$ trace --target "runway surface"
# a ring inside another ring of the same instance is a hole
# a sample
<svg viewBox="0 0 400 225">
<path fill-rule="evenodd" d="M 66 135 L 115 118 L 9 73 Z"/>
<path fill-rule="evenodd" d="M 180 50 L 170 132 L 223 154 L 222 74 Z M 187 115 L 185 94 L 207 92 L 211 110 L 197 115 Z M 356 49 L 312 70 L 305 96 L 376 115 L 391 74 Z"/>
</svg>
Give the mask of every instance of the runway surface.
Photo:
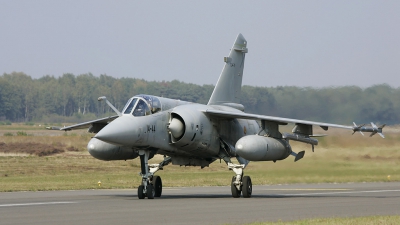
<svg viewBox="0 0 400 225">
<path fill-rule="evenodd" d="M 151 200 L 145 199 L 139 200 L 136 194 L 137 190 L 93 190 L 71 191 L 25 192 L 0 193 L 0 224 L 109 224 L 222 224 L 227 223 L 240 224 L 258 221 L 296 220 L 307 218 L 364 216 L 375 215 L 400 215 L 400 182 L 389 182 L 385 183 L 325 184 L 253 186 L 253 196 L 249 199 L 240 198 L 236 199 L 231 197 L 229 187 L 164 188 L 162 197 Z"/>
</svg>

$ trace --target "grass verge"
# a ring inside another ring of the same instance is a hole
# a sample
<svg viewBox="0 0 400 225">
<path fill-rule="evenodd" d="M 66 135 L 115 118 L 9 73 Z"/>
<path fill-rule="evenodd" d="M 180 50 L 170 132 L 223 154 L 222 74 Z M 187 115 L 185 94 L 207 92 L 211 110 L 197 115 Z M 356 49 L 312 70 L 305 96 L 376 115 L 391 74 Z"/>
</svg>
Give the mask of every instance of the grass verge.
<svg viewBox="0 0 400 225">
<path fill-rule="evenodd" d="M 0 136 L 0 143 L 4 143 L 8 146 L 17 143 L 39 143 L 49 145 L 62 145 L 76 150 L 74 151 L 66 150 L 59 154 L 48 156 L 40 156 L 16 152 L 0 153 L 0 191 L 20 191 L 85 189 L 104 188 L 136 188 L 140 182 L 140 168 L 138 159 L 126 161 L 100 161 L 90 156 L 86 151 L 86 147 L 91 135 L 84 132 L 68 133 L 52 131 L 52 134 L 42 130 L 33 131 L 27 130 L 28 136 Z M 332 136 L 324 137 L 316 148 L 316 152 L 312 153 L 309 145 L 292 142 L 293 151 L 307 150 L 304 158 L 297 162 L 293 162 L 293 157 L 275 163 L 271 162 L 251 162 L 245 170 L 246 175 L 251 176 L 253 184 L 321 183 L 364 182 L 381 182 L 400 181 L 400 139 L 397 133 L 386 133 L 386 140 L 377 136 L 372 138 L 338 133 L 333 132 Z M 182 167 L 169 165 L 156 174 L 162 176 L 164 186 L 228 186 L 234 173 L 228 170 L 225 163 L 216 162 L 203 169 L 196 167 Z M 157 163 L 161 161 L 160 157 L 150 160 L 150 163 Z M 22 130 L 22 126 L 16 126 L 15 129 Z M 102 183 L 100 188 L 97 184 L 98 180 Z M 50 136 L 55 134 L 60 136 Z"/>
</svg>

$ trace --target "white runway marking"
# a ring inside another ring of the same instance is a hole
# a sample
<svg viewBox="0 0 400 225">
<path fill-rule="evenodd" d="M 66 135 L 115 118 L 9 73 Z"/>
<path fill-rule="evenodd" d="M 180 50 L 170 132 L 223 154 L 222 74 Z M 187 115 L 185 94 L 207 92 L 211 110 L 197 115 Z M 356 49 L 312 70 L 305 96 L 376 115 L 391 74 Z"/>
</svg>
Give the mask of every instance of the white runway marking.
<svg viewBox="0 0 400 225">
<path fill-rule="evenodd" d="M 394 192 L 400 192 L 400 190 L 373 190 L 369 191 L 350 191 L 344 192 L 346 191 L 332 192 L 325 192 L 313 193 L 309 193 L 291 194 L 279 194 L 277 195 L 286 196 L 301 196 L 318 195 L 326 195 L 343 194 L 349 194 L 366 193 L 377 193 Z"/>
<path fill-rule="evenodd" d="M 298 188 L 294 189 L 267 189 L 265 190 L 279 191 L 283 190 L 281 191 L 349 191 L 353 189 L 342 189 L 336 188 L 338 189 L 331 188 L 333 189 L 321 188 Z"/>
<path fill-rule="evenodd" d="M 9 204 L 1 204 L 0 207 L 6 207 L 23 206 L 32 206 L 43 205 L 47 205 L 64 204 L 69 204 L 78 203 L 76 202 L 39 202 L 35 203 L 25 203 Z"/>
</svg>

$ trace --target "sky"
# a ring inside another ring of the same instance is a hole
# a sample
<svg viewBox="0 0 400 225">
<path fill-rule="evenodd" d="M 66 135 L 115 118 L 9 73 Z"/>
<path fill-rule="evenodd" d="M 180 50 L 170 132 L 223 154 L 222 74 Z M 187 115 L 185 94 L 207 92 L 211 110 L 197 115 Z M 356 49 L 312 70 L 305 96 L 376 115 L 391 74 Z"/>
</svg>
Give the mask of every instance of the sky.
<svg viewBox="0 0 400 225">
<path fill-rule="evenodd" d="M 90 73 L 96 76 L 103 74 L 115 77 L 141 78 L 150 81 L 170 81 L 175 80 L 202 85 L 207 84 L 215 84 L 224 65 L 223 57 L 227 56 L 238 34 L 242 33 L 248 42 L 243 81 L 244 85 L 271 87 L 281 86 L 322 87 L 355 85 L 363 88 L 384 83 L 396 88 L 400 86 L 400 0 L 372 1 L 367 0 L 299 1 L 219 1 L 210 0 L 198 1 L 128 1 L 116 0 L 112 1 L 100 0 L 59 1 L 49 0 L 0 0 L 0 73 L 23 72 L 37 79 L 46 75 L 60 76 L 65 73 L 81 74 Z"/>
</svg>

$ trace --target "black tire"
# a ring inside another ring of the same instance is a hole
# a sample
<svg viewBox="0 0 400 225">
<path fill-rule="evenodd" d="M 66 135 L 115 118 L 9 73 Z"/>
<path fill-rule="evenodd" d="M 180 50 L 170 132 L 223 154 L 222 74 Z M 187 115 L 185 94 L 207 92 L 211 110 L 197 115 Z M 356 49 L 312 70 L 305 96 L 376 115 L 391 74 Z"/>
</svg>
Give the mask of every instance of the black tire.
<svg viewBox="0 0 400 225">
<path fill-rule="evenodd" d="M 150 199 L 154 199 L 155 192 L 154 194 L 154 188 L 152 184 L 148 184 L 150 185 L 147 185 L 147 198 Z"/>
<path fill-rule="evenodd" d="M 237 198 L 239 198 L 241 194 L 241 192 L 239 189 L 238 191 L 236 187 L 233 183 L 235 180 L 236 182 L 236 176 L 233 176 L 232 179 L 231 185 L 231 189 L 232 197 Z"/>
<path fill-rule="evenodd" d="M 145 198 L 145 194 L 143 192 L 144 186 L 142 185 L 141 184 L 138 188 L 138 198 L 140 199 L 144 199 Z"/>
<path fill-rule="evenodd" d="M 160 176 L 153 176 L 152 184 L 153 184 L 155 194 L 154 197 L 161 197 L 162 193 L 162 181 Z"/>
<path fill-rule="evenodd" d="M 251 178 L 248 176 L 244 176 L 242 180 L 242 189 L 243 197 L 246 198 L 250 198 L 252 194 L 252 185 Z"/>
</svg>

